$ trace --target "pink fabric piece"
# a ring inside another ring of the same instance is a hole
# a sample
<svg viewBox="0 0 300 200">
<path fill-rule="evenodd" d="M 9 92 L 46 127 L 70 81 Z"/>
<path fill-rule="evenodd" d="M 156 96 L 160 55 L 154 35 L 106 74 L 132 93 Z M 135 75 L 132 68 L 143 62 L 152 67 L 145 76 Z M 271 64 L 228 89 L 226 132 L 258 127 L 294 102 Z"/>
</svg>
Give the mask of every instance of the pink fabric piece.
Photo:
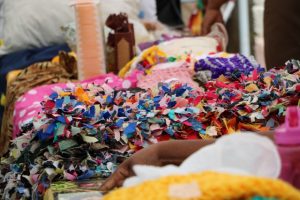
<svg viewBox="0 0 300 200">
<path fill-rule="evenodd" d="M 200 89 L 197 83 L 193 81 L 191 77 L 193 76 L 188 64 L 184 62 L 178 62 L 176 63 L 168 63 L 160 64 L 154 67 L 150 74 L 145 76 L 140 76 L 138 82 L 138 87 L 145 89 L 157 87 L 158 83 L 168 81 L 172 81 L 172 80 L 187 84 L 192 87 L 196 89 Z"/>
<path fill-rule="evenodd" d="M 92 83 L 101 85 L 105 83 L 112 88 L 117 89 L 126 89 L 137 86 L 137 75 L 135 74 L 125 79 L 122 79 L 117 76 L 113 74 L 105 74 L 107 75 L 102 75 L 86 80 L 80 82 L 70 83 L 62 83 L 40 86 L 32 89 L 19 98 L 15 104 L 15 108 L 14 112 L 13 121 L 14 126 L 13 129 L 13 138 L 16 138 L 20 132 L 20 128 L 27 123 L 31 122 L 33 117 L 43 110 L 41 104 L 45 97 L 49 96 L 50 94 L 58 89 L 62 89 L 70 87 L 75 87 L 76 84 L 87 84 Z"/>
</svg>

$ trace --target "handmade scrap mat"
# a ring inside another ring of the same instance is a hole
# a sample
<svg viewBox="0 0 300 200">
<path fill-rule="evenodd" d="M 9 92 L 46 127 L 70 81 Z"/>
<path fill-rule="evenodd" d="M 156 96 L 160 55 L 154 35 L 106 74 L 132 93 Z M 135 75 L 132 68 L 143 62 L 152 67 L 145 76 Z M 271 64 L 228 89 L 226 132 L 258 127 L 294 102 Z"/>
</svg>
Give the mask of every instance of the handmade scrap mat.
<svg viewBox="0 0 300 200">
<path fill-rule="evenodd" d="M 42 102 L 43 110 L 32 122 L 23 127 L 20 136 L 13 140 L 8 154 L 1 159 L 0 189 L 4 199 L 37 198 L 42 198 L 52 182 L 64 180 L 77 181 L 93 178 L 107 178 L 123 160 L 138 150 L 160 141 L 175 139 L 203 139 L 211 137 L 218 137 L 243 130 L 260 131 L 267 131 L 276 127 L 283 122 L 286 108 L 289 104 L 298 104 L 300 95 L 300 62 L 293 60 L 287 63 L 285 67 L 264 72 L 260 67 L 254 67 L 240 56 L 232 59 L 222 59 L 214 57 L 204 59 L 195 63 L 195 71 L 212 70 L 212 80 L 205 83 L 202 90 L 196 90 L 188 85 L 175 81 L 164 83 L 159 83 L 156 88 L 148 89 L 115 90 L 106 85 L 86 84 L 54 92 Z"/>
</svg>

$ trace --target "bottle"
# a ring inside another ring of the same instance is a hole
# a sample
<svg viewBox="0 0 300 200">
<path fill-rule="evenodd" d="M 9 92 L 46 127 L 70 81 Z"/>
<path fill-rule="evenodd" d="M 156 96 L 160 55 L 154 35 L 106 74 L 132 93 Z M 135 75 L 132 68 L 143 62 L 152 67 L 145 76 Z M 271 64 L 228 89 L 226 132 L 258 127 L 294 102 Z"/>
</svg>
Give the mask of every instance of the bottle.
<svg viewBox="0 0 300 200">
<path fill-rule="evenodd" d="M 300 189 L 300 108 L 295 106 L 291 107 L 288 107 L 286 113 L 286 119 L 284 124 L 278 128 L 275 132 L 275 141 L 277 145 L 281 158 L 282 166 L 280 177 L 284 181 L 288 182 L 299 189 Z"/>
</svg>

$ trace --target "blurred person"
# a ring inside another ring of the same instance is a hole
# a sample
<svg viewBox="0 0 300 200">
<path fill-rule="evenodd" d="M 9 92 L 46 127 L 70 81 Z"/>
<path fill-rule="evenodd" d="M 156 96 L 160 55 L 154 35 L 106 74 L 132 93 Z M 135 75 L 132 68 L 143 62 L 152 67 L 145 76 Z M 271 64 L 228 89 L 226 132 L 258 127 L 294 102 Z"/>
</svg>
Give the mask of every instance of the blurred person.
<svg viewBox="0 0 300 200">
<path fill-rule="evenodd" d="M 161 142 L 152 145 L 148 147 L 137 152 L 123 162 L 111 176 L 105 181 L 101 187 L 101 191 L 108 191 L 116 187 L 121 187 L 126 179 L 134 175 L 133 168 L 134 165 L 144 165 L 159 166 L 163 166 L 171 164 L 175 165 L 179 165 L 187 158 L 192 154 L 202 148 L 206 146 L 214 143 L 217 139 L 208 139 L 204 140 L 173 140 Z M 269 138 L 273 140 L 274 138 L 272 132 L 265 132 L 263 133 L 258 133 L 261 135 Z"/>
<path fill-rule="evenodd" d="M 223 17 L 221 11 L 221 6 L 230 0 L 208 0 L 206 1 L 205 2 L 205 14 L 201 29 L 202 31 L 202 35 L 207 35 L 210 31 L 211 28 L 213 24 L 218 22 L 223 23 Z"/>
<path fill-rule="evenodd" d="M 150 21 L 158 21 L 170 27 L 179 28 L 184 26 L 184 25 L 181 14 L 181 4 L 180 0 L 140 0 L 141 18 Z"/>
<path fill-rule="evenodd" d="M 211 144 L 216 140 L 189 140 L 191 141 L 183 140 L 172 140 L 170 141 L 161 142 L 152 145 L 137 152 L 123 162 L 111 176 L 105 181 L 101 187 L 101 191 L 108 191 L 116 187 L 121 187 L 126 179 L 134 175 L 133 168 L 134 165 L 139 165 L 162 166 L 168 165 L 170 164 L 179 165 L 189 156 L 201 148 L 207 145 Z"/>
<path fill-rule="evenodd" d="M 265 0 L 264 26 L 265 53 L 266 63 L 267 67 L 280 67 L 284 65 L 287 60 L 292 59 L 296 59 L 300 60 L 300 1 L 298 0 L 290 0 L 286 1 L 274 0 Z"/>
<path fill-rule="evenodd" d="M 276 67 L 280 67 L 284 65 L 287 60 L 292 59 L 296 59 L 300 60 L 300 11 L 299 13 L 300 5 L 300 0 L 291 0 L 283 2 L 279 0 L 265 0 L 264 27 L 265 55 L 267 68 Z M 215 23 L 223 21 L 222 15 L 220 9 L 222 5 L 229 0 L 207 0 L 206 12 L 202 26 L 202 35 L 209 33 L 211 25 Z"/>
</svg>

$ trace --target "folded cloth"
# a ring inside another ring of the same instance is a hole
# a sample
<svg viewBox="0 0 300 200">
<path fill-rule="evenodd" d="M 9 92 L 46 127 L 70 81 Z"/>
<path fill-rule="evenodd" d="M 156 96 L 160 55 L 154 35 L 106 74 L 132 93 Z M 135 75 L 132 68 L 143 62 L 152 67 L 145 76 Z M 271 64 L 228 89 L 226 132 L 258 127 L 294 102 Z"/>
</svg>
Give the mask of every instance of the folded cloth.
<svg viewBox="0 0 300 200">
<path fill-rule="evenodd" d="M 119 73 L 120 77 L 125 77 L 129 75 L 136 70 L 143 72 L 151 70 L 155 65 L 163 63 L 167 63 L 177 61 L 185 61 L 191 63 L 195 62 L 199 56 L 217 52 L 225 51 L 227 45 L 228 39 L 227 33 L 223 25 L 217 23 L 212 26 L 212 30 L 210 34 L 206 36 L 202 37 L 198 37 L 168 38 L 163 42 L 156 42 L 157 45 L 152 46 L 144 50 L 141 54 L 130 61 L 127 65 L 123 67 Z M 148 44 L 144 45 L 148 47 Z"/>
<path fill-rule="evenodd" d="M 19 69 L 23 69 L 33 64 L 38 62 L 49 61 L 55 56 L 57 55 L 59 51 L 70 51 L 69 47 L 65 44 L 61 45 L 56 45 L 48 47 L 28 50 L 21 51 L 13 53 L 0 57 L 0 95 L 5 95 L 6 93 L 7 84 L 6 79 L 7 74 L 11 71 Z M 4 113 L 4 108 L 2 104 L 0 107 L 0 126 L 1 126 L 3 111 Z"/>
<path fill-rule="evenodd" d="M 193 87 L 194 88 L 200 89 L 197 83 L 193 81 L 191 72 L 193 70 L 189 70 L 189 66 L 187 63 L 183 62 L 175 62 L 173 63 L 166 63 L 160 64 L 155 67 L 154 68 L 150 74 L 140 76 L 138 82 L 138 87 L 145 89 L 154 88 L 156 87 L 158 83 L 168 81 L 175 80 Z"/>
</svg>

